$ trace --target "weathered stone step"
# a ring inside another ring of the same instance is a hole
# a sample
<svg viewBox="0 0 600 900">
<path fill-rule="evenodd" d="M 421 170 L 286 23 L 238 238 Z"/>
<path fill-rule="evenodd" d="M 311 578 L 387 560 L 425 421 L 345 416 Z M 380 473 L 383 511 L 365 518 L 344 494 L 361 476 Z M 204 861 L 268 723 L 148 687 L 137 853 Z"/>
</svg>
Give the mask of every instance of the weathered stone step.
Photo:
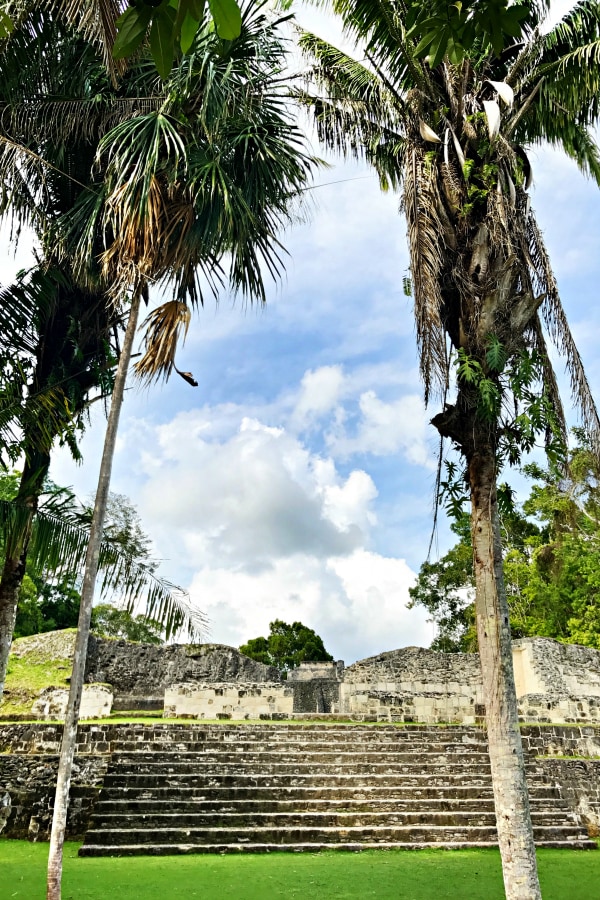
<svg viewBox="0 0 600 900">
<path fill-rule="evenodd" d="M 346 797 L 327 799 L 322 798 L 268 799 L 241 798 L 210 800 L 200 797 L 192 799 L 177 798 L 176 815 L 196 812 L 217 813 L 244 812 L 251 813 L 300 812 L 304 811 L 361 812 L 408 812 L 417 809 L 422 812 L 432 812 L 453 810 L 470 811 L 476 802 L 478 811 L 494 812 L 493 796 L 490 791 L 485 797 L 441 797 L 437 794 L 428 798 L 419 797 L 351 799 Z M 115 814 L 125 816 L 172 813 L 173 798 L 138 800 L 128 799 L 100 800 L 95 804 L 94 821 L 104 821 L 107 816 Z M 533 816 L 560 811 L 562 815 L 570 808 L 565 800 L 550 796 L 530 799 Z"/>
<path fill-rule="evenodd" d="M 86 835 L 85 844 L 119 845 L 136 844 L 199 844 L 260 842 L 270 844 L 363 842 L 370 843 L 381 841 L 409 843 L 420 842 L 468 842 L 493 841 L 497 838 L 495 826 L 410 824 L 404 825 L 330 827 L 276 826 L 244 828 L 212 827 L 147 829 L 90 829 Z M 534 826 L 534 839 L 537 843 L 547 840 L 556 841 L 583 840 L 587 837 L 580 832 L 575 834 L 571 826 Z"/>
<path fill-rule="evenodd" d="M 79 850 L 79 856 L 85 857 L 157 855 L 213 854 L 225 854 L 283 852 L 316 852 L 325 851 L 358 852 L 365 850 L 399 850 L 444 849 L 453 850 L 479 848 L 492 848 L 497 846 L 497 840 L 477 841 L 461 841 L 441 840 L 439 841 L 387 842 L 383 841 L 371 842 L 340 842 L 336 844 L 319 842 L 281 843 L 267 843 L 261 842 L 194 844 L 187 843 L 173 844 L 123 844 L 116 846 L 109 844 L 83 845 Z M 586 838 L 568 840 L 543 839 L 536 842 L 536 846 L 543 848 L 592 850 L 597 848 L 596 843 Z"/>
<path fill-rule="evenodd" d="M 227 737 L 216 740 L 208 738 L 185 736 L 163 736 L 151 735 L 130 740 L 118 739 L 110 741 L 112 752 L 135 752 L 140 750 L 148 752 L 174 751 L 181 752 L 198 752 L 204 750 L 220 752 L 228 746 L 235 748 L 235 752 L 244 753 L 259 749 L 285 753 L 295 750 L 299 752 L 314 750 L 326 751 L 338 747 L 342 749 L 357 748 L 363 750 L 380 747 L 386 749 L 394 748 L 415 751 L 426 749 L 440 749 L 445 752 L 467 752 L 472 749 L 487 752 L 487 742 L 484 736 L 480 739 L 454 740 L 450 736 L 428 735 L 357 735 L 349 734 L 314 737 L 308 740 L 302 735 L 285 738 L 263 734 L 250 741 L 241 735 L 237 741 Z"/>
<path fill-rule="evenodd" d="M 457 827 L 468 826 L 495 827 L 496 819 L 494 809 L 447 810 L 429 809 L 370 811 L 325 811 L 255 812 L 245 811 L 185 812 L 178 808 L 177 812 L 127 813 L 123 814 L 95 812 L 91 826 L 92 831 L 116 829 L 134 831 L 140 829 L 160 830 L 174 828 L 245 828 L 288 828 L 298 826 L 304 828 L 322 827 L 337 828 L 382 826 L 387 827 L 412 825 Z M 534 826 L 563 826 L 565 818 L 553 809 L 532 813 Z"/>
<path fill-rule="evenodd" d="M 157 783 L 166 779 L 179 778 L 183 780 L 200 777 L 205 778 L 233 774 L 242 777 L 253 776 L 260 773 L 262 777 L 291 775 L 304 777 L 317 775 L 325 777 L 334 774 L 381 776 L 388 774 L 404 775 L 408 768 L 407 763 L 397 763 L 384 757 L 378 762 L 361 762 L 357 759 L 344 762 L 321 762 L 318 766 L 310 762 L 273 762 L 267 759 L 262 762 L 253 760 L 226 761 L 214 760 L 197 760 L 179 764 L 174 760 L 167 764 L 147 762 L 128 766 L 111 766 L 107 777 L 134 778 L 146 777 L 156 779 Z M 445 758 L 423 762 L 419 769 L 423 776 L 439 777 L 443 774 L 453 778 L 463 774 L 467 780 L 474 774 L 489 776 L 491 770 L 488 758 L 481 761 L 449 761 Z"/>
<path fill-rule="evenodd" d="M 236 802 L 241 799 L 250 800 L 288 800 L 295 803 L 316 798 L 332 801 L 348 801 L 353 800 L 370 802 L 379 799 L 388 801 L 405 799 L 419 801 L 431 798 L 477 800 L 493 799 L 493 791 L 489 781 L 481 785 L 431 785 L 428 779 L 419 785 L 397 785 L 391 789 L 389 785 L 357 784 L 355 779 L 349 779 L 344 785 L 300 785 L 296 783 L 276 786 L 253 784 L 245 787 L 235 783 L 228 785 L 198 785 L 187 787 L 178 786 L 175 794 L 172 786 L 120 786 L 111 787 L 105 783 L 101 797 L 107 800 L 121 798 L 129 800 L 159 800 L 168 801 L 172 804 L 195 798 L 220 802 Z M 558 791 L 551 785 L 531 785 L 529 791 L 531 802 L 544 802 L 558 797 Z"/>
<path fill-rule="evenodd" d="M 285 772 L 261 772 L 211 771 L 187 774 L 118 774 L 108 773 L 103 781 L 106 788 L 131 787 L 143 788 L 170 787 L 174 793 L 187 786 L 234 786 L 238 787 L 267 786 L 281 788 L 287 786 L 344 786 L 356 784 L 357 774 L 369 775 L 368 780 L 375 785 L 385 786 L 391 789 L 404 786 L 436 785 L 441 786 L 458 785 L 489 786 L 490 772 L 477 767 L 435 772 L 393 771 L 379 772 L 365 767 L 356 773 L 342 772 L 298 772 L 292 768 Z"/>
<path fill-rule="evenodd" d="M 348 765 L 385 762 L 391 765 L 415 765 L 415 751 L 371 750 L 367 752 L 361 750 L 308 752 L 293 750 L 286 753 L 276 754 L 266 749 L 259 752 L 238 753 L 201 751 L 196 753 L 149 753 L 145 752 L 124 754 L 118 753 L 112 755 L 111 768 L 136 769 L 143 765 L 155 768 L 181 768 L 193 766 L 198 767 L 212 765 L 258 766 L 279 764 L 308 765 L 319 767 L 329 764 Z M 489 757 L 487 752 L 445 752 L 421 750 L 418 754 L 419 764 L 423 766 L 451 763 L 461 765 L 467 760 L 470 765 L 489 765 Z"/>
</svg>

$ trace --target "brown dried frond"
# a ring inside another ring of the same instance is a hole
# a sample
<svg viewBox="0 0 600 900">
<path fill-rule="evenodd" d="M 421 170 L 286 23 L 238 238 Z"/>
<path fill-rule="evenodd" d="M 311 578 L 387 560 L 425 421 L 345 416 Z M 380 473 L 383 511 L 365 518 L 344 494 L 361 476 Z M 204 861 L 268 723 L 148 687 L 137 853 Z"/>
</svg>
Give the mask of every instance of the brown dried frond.
<svg viewBox="0 0 600 900">
<path fill-rule="evenodd" d="M 600 418 L 589 385 L 582 361 L 567 320 L 542 236 L 533 216 L 529 216 L 529 250 L 531 259 L 536 269 L 536 276 L 539 284 L 545 292 L 545 299 L 541 307 L 543 319 L 553 343 L 566 360 L 566 367 L 569 375 L 572 397 L 581 414 L 582 424 L 588 433 L 595 453 L 600 459 Z"/>
<path fill-rule="evenodd" d="M 144 339 L 146 350 L 143 356 L 136 364 L 134 368 L 137 376 L 149 383 L 160 378 L 168 378 L 175 366 L 175 356 L 179 340 L 185 341 L 191 318 L 191 312 L 185 303 L 177 300 L 172 300 L 163 304 L 149 314 L 142 324 L 142 328 L 146 328 Z"/>
<path fill-rule="evenodd" d="M 142 203 L 140 197 L 141 188 L 132 198 L 130 186 L 124 183 L 107 198 L 105 225 L 115 237 L 101 257 L 104 276 L 108 278 L 129 261 L 133 261 L 140 271 L 153 280 L 157 280 L 186 261 L 186 237 L 194 221 L 193 209 L 183 190 L 168 189 L 158 178 L 153 177 Z"/>
<path fill-rule="evenodd" d="M 443 64 L 442 69 L 445 89 L 448 102 L 454 121 L 461 115 L 462 107 L 462 95 L 463 87 L 461 71 L 446 60 Z"/>
<path fill-rule="evenodd" d="M 456 212 L 460 207 L 464 193 L 464 181 L 458 172 L 456 166 L 450 161 L 441 164 L 440 171 L 443 190 L 449 205 L 452 211 Z"/>
<path fill-rule="evenodd" d="M 45 4 L 52 13 L 63 17 L 67 24 L 79 31 L 94 45 L 98 48 L 102 55 L 104 63 L 114 85 L 116 85 L 118 78 L 125 70 L 127 63 L 123 60 L 115 60 L 112 55 L 112 50 L 116 37 L 116 21 L 128 5 L 124 0 L 45 0 Z"/>
<path fill-rule="evenodd" d="M 442 297 L 440 288 L 444 262 L 443 226 L 438 210 L 443 204 L 438 187 L 436 166 L 427 166 L 422 148 L 414 144 L 406 159 L 404 185 L 403 207 L 406 217 L 411 263 L 411 275 L 413 282 L 414 308 L 421 374 L 424 384 L 425 403 L 429 400 L 432 390 L 443 391 L 447 378 L 447 359 L 445 333 L 441 317 Z"/>
</svg>

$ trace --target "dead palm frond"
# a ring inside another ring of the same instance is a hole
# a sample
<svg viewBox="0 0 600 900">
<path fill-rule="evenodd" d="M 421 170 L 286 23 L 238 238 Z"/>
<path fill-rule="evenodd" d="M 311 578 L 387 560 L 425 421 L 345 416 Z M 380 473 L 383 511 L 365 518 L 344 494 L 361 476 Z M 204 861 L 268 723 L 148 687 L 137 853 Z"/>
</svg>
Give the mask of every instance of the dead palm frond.
<svg viewBox="0 0 600 900">
<path fill-rule="evenodd" d="M 149 383 L 160 377 L 168 378 L 175 366 L 175 355 L 177 347 L 184 342 L 188 331 L 191 318 L 191 313 L 186 304 L 180 301 L 174 300 L 161 305 L 150 313 L 143 323 L 141 327 L 145 329 L 145 343 L 146 349 L 144 355 L 135 365 L 135 371 L 139 378 Z"/>
<path fill-rule="evenodd" d="M 124 60 L 114 60 L 112 50 L 117 33 L 116 26 L 116 21 L 128 5 L 124 0 L 44 0 L 44 4 L 52 15 L 62 17 L 67 25 L 80 31 L 85 38 L 101 53 L 105 67 L 115 85 L 119 77 L 125 70 L 126 64 Z"/>
</svg>

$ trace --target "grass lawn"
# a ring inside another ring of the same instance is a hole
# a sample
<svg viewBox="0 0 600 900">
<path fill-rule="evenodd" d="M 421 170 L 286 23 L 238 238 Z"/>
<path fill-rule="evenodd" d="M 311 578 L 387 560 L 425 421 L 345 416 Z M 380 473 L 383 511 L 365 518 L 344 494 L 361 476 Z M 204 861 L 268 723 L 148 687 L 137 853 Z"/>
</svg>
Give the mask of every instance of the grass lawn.
<svg viewBox="0 0 600 900">
<path fill-rule="evenodd" d="M 269 900 L 275 898 L 338 900 L 365 898 L 404 900 L 504 900 L 498 851 L 368 851 L 352 854 L 343 853 L 157 857 L 82 859 L 77 858 L 78 844 L 70 843 L 65 848 L 62 898 L 66 900 L 166 900 L 170 898 L 202 898 L 206 900 Z M 538 854 L 543 900 L 600 900 L 600 852 L 541 850 Z M 0 895 L 3 899 L 44 900 L 48 845 L 2 840 L 0 844 Z"/>
</svg>

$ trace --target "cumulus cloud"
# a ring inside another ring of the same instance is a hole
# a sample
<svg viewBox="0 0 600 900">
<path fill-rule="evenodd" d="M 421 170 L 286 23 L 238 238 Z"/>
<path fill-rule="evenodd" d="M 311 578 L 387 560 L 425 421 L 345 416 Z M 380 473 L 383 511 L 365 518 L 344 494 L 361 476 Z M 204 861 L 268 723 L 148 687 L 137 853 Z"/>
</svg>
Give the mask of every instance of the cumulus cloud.
<svg viewBox="0 0 600 900">
<path fill-rule="evenodd" d="M 235 645 L 268 632 L 269 622 L 276 618 L 291 621 L 300 620 L 320 633 L 326 646 L 333 655 L 349 663 L 382 650 L 415 644 L 422 645 L 431 642 L 432 634 L 424 610 L 407 610 L 408 590 L 415 576 L 403 560 L 386 558 L 360 548 L 349 556 L 324 560 L 312 556 L 295 555 L 278 560 L 270 569 L 257 575 L 206 566 L 195 573 L 190 589 L 191 596 L 209 615 L 214 639 Z"/>
<path fill-rule="evenodd" d="M 296 400 L 291 425 L 297 429 L 302 430 L 317 422 L 325 415 L 337 407 L 344 387 L 345 378 L 342 367 L 338 365 L 323 366 L 315 370 L 309 370 L 304 374 Z"/>
<path fill-rule="evenodd" d="M 133 439 L 148 447 L 143 457 L 141 507 L 144 522 L 150 522 L 162 556 L 185 570 L 193 601 L 210 616 L 212 639 L 235 645 L 266 631 L 273 618 L 303 621 L 321 633 L 332 652 L 348 661 L 402 642 L 427 643 L 430 638 L 423 614 L 405 609 L 414 574 L 403 559 L 380 556 L 370 544 L 377 519 L 378 487 L 363 466 L 339 468 L 339 449 L 347 461 L 354 453 L 410 453 L 421 464 L 425 453 L 411 447 L 408 430 L 399 438 L 393 416 L 405 414 L 414 425 L 415 408 L 383 403 L 374 393 L 353 396 L 353 385 L 339 366 L 309 370 L 280 408 L 280 426 L 265 424 L 259 410 L 252 417 L 231 406 L 205 408 L 176 415 L 170 422 L 156 426 L 137 422 L 134 437 L 124 434 L 124 450 Z M 318 416 L 323 427 L 340 428 L 346 408 L 361 411 L 356 433 L 321 453 L 310 447 L 296 426 Z"/>
<path fill-rule="evenodd" d="M 183 530 L 182 539 L 187 554 L 196 560 L 210 559 L 212 565 L 228 565 L 238 570 L 255 571 L 271 565 L 275 560 L 294 554 L 309 554 L 321 558 L 352 552 L 365 538 L 362 528 L 369 520 L 369 505 L 378 492 L 366 472 L 354 472 L 346 479 L 341 479 L 332 463 L 309 453 L 298 440 L 281 429 L 265 426 L 258 421 L 242 418 L 238 432 L 222 442 L 205 440 L 200 429 L 193 428 L 187 415 L 185 425 L 187 431 L 184 455 L 179 440 L 181 423 L 177 420 L 159 429 L 159 444 L 165 455 L 164 463 L 157 472 L 155 458 L 143 495 L 144 512 L 165 526 Z"/>
<path fill-rule="evenodd" d="M 360 416 L 352 432 L 343 420 L 328 436 L 328 445 L 331 452 L 340 457 L 349 457 L 353 455 L 369 453 L 378 456 L 386 456 L 402 452 L 411 463 L 430 468 L 434 465 L 432 460 L 428 442 L 430 428 L 421 397 L 414 394 L 408 394 L 390 402 L 386 402 L 379 398 L 374 390 L 368 390 L 361 395 L 359 401 Z"/>
</svg>

